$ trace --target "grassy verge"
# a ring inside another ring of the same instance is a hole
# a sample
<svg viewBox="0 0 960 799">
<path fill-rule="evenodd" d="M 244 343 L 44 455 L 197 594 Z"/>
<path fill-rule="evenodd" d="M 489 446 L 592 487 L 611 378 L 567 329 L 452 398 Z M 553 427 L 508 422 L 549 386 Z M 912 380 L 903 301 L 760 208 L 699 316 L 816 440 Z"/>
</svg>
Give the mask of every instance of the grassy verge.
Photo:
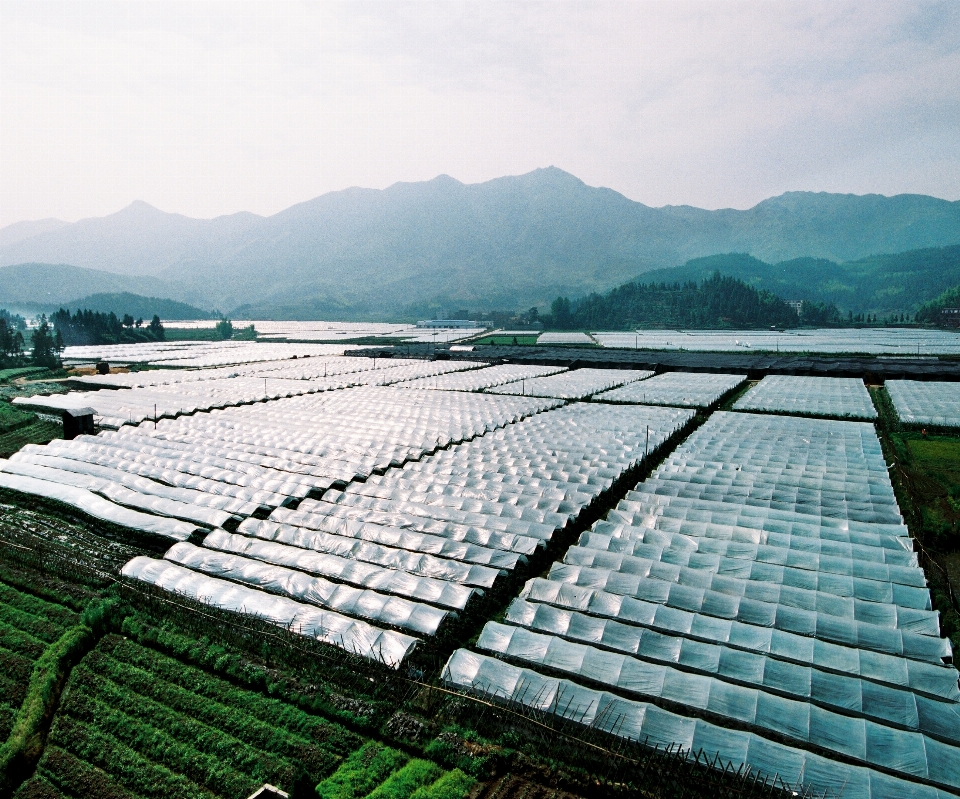
<svg viewBox="0 0 960 799">
<path fill-rule="evenodd" d="M 0 434 L 0 457 L 8 458 L 27 444 L 45 444 L 55 439 L 63 437 L 63 428 L 60 424 L 38 419 L 35 416 L 33 421 L 13 431 Z"/>
</svg>

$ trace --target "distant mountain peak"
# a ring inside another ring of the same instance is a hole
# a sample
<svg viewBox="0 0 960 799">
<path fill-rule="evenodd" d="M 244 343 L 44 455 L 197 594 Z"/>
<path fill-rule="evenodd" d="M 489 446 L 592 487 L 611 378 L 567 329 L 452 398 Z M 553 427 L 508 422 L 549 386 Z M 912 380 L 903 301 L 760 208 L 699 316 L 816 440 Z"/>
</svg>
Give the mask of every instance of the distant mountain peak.
<svg viewBox="0 0 960 799">
<path fill-rule="evenodd" d="M 135 200 L 115 214 L 117 216 L 150 216 L 165 215 L 165 212 L 140 199 Z"/>
<path fill-rule="evenodd" d="M 566 185 L 582 187 L 587 185 L 581 179 L 570 173 L 558 167 L 552 165 L 547 167 L 538 168 L 519 177 L 529 179 L 551 185 Z"/>
</svg>

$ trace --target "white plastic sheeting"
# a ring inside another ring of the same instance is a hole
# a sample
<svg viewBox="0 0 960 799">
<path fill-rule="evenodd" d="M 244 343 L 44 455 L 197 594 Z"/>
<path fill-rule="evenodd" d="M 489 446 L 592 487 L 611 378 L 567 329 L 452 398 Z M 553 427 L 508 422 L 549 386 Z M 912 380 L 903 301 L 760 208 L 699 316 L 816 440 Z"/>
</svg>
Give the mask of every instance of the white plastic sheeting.
<svg viewBox="0 0 960 799">
<path fill-rule="evenodd" d="M 367 370 L 355 374 L 354 379 L 358 384 L 374 386 L 386 386 L 421 378 L 427 378 L 474 369 L 487 365 L 481 362 L 461 361 L 408 361 L 394 366 L 390 360 L 385 360 L 380 363 L 380 368 Z"/>
<path fill-rule="evenodd" d="M 597 342 L 588 334 L 583 332 L 547 332 L 539 335 L 536 343 L 540 345 L 563 344 L 575 344 L 593 345 Z"/>
<path fill-rule="evenodd" d="M 503 364 L 480 369 L 443 375 L 435 377 L 425 377 L 398 384 L 398 387 L 462 391 L 478 391 L 522 380 L 527 380 L 559 373 L 565 371 L 565 367 L 512 364 Z"/>
<path fill-rule="evenodd" d="M 413 517 L 547 541 L 604 490 L 691 419 L 693 411 L 676 409 L 620 406 L 578 403 L 527 419 L 395 471 L 325 494 L 322 502 L 307 506 L 313 512 L 323 512 L 328 505 L 387 514 L 379 518 L 388 520 L 393 512 L 395 526 L 404 526 Z"/>
<path fill-rule="evenodd" d="M 362 523 L 351 523 L 321 515 L 279 508 L 271 513 L 269 521 L 250 519 L 243 523 L 239 531 L 249 535 L 279 540 L 288 536 L 306 542 L 303 546 L 324 551 L 328 541 L 335 547 L 345 540 L 359 540 L 387 546 L 510 571 L 525 559 L 519 554 L 437 536 L 391 527 Z"/>
<path fill-rule="evenodd" d="M 663 636 L 648 639 L 648 650 L 635 657 L 491 621 L 484 627 L 477 648 L 607 687 L 628 696 L 678 704 L 730 723 L 746 725 L 762 733 L 775 733 L 802 745 L 827 749 L 877 766 L 887 766 L 890 746 L 921 755 L 909 758 L 908 775 L 927 777 L 926 749 L 939 746 L 953 747 L 955 734 L 948 725 L 957 723 L 957 715 L 947 703 L 929 702 L 946 706 L 949 717 L 925 718 L 925 726 L 933 726 L 949 740 L 942 741 L 915 730 L 919 725 L 917 704 L 907 692 L 895 691 L 855 680 L 846 686 L 828 674 L 809 670 L 804 674 L 789 664 L 732 650 L 723 650 L 692 642 L 688 644 Z M 810 693 L 831 699 L 830 705 L 854 713 L 847 716 L 810 701 Z M 872 706 L 874 713 L 887 716 L 882 723 L 864 717 L 864 699 Z M 948 784 L 960 788 L 960 760 L 956 761 Z M 723 675 L 723 679 L 710 675 L 710 670 Z M 684 666 L 664 665 L 664 661 Z"/>
<path fill-rule="evenodd" d="M 199 547 L 184 542 L 175 545 L 164 555 L 165 559 L 206 575 L 234 581 L 352 616 L 426 635 L 434 635 L 451 612 L 399 597 L 353 587 L 283 567 Z"/>
<path fill-rule="evenodd" d="M 122 575 L 221 609 L 255 616 L 301 635 L 334 645 L 353 653 L 398 668 L 417 643 L 417 638 L 390 630 L 383 630 L 368 623 L 286 598 L 204 575 L 168 561 L 140 556 L 128 562 L 122 569 Z"/>
<path fill-rule="evenodd" d="M 593 395 L 621 385 L 651 377 L 655 373 L 651 371 L 639 370 L 599 369 L 582 368 L 549 376 L 524 380 L 489 389 L 490 393 L 507 394 L 517 394 L 533 396 L 555 397 L 574 400 L 587 398 Z"/>
<path fill-rule="evenodd" d="M 684 716 L 649 703 L 627 699 L 614 693 L 594 690 L 568 680 L 553 678 L 462 649 L 455 651 L 444 668 L 443 679 L 448 685 L 506 703 L 517 703 L 542 712 L 555 714 L 572 722 L 658 747 L 678 747 L 685 751 L 701 751 L 737 768 L 744 766 L 771 779 L 775 774 L 787 783 L 806 786 L 848 799 L 944 799 L 950 795 L 934 787 L 895 777 L 867 767 L 846 764 L 739 729 L 732 729 L 703 719 Z M 934 744 L 931 761 L 921 776 L 938 784 L 954 786 L 958 766 L 949 747 Z M 913 750 L 898 750 L 891 740 L 883 767 L 914 773 L 916 760 Z"/>
<path fill-rule="evenodd" d="M 835 586 L 843 586 L 837 593 L 841 595 L 868 596 L 878 602 L 880 597 L 901 607 L 929 609 L 929 596 L 923 584 L 923 574 L 918 568 L 896 567 L 841 558 L 821 559 L 818 568 L 793 567 L 746 558 L 741 559 L 656 548 L 650 548 L 649 557 L 635 557 L 625 552 L 609 551 L 598 541 L 586 540 L 587 546 L 570 547 L 564 559 L 566 563 L 584 566 L 611 569 L 625 573 L 648 575 L 654 562 L 680 570 L 688 568 L 701 573 L 708 573 L 758 582 L 767 582 L 832 593 Z M 847 579 L 837 580 L 835 574 Z"/>
<path fill-rule="evenodd" d="M 483 591 L 477 588 L 433 577 L 417 575 L 403 570 L 329 554 L 247 538 L 242 535 L 232 535 L 223 531 L 214 531 L 203 541 L 206 548 L 263 560 L 263 562 L 290 568 L 364 588 L 418 600 L 461 611 L 472 598 Z"/>
<path fill-rule="evenodd" d="M 37 445 L 27 445 L 9 459 L 10 464 L 35 465 L 86 476 L 100 477 L 146 495 L 158 496 L 199 507 L 212 508 L 234 515 L 249 516 L 261 507 L 258 503 L 166 484 L 122 470 L 86 461 L 52 455 L 52 451 Z M 72 484 L 67 477 L 56 481 Z"/>
<path fill-rule="evenodd" d="M 123 425 L 134 425 L 149 420 L 174 417 L 201 411 L 343 388 L 363 383 L 354 376 L 324 378 L 311 381 L 285 379 L 273 377 L 240 377 L 213 379 L 120 390 L 101 389 L 96 391 L 32 396 L 15 398 L 15 404 L 45 412 L 91 407 L 96 411 L 97 423 L 100 427 L 116 429 Z"/>
<path fill-rule="evenodd" d="M 345 348 L 341 345 L 264 343 L 249 341 L 222 341 L 218 342 L 148 342 L 132 344 L 77 346 L 68 347 L 64 350 L 63 359 L 70 362 L 104 360 L 112 364 L 141 363 L 159 364 L 165 366 L 197 368 L 259 362 L 290 358 L 329 355 L 342 355 Z"/>
<path fill-rule="evenodd" d="M 765 377 L 734 403 L 734 410 L 766 411 L 821 416 L 844 417 L 854 419 L 874 419 L 878 416 L 863 380 L 853 378 L 807 377 L 773 375 Z"/>
<path fill-rule="evenodd" d="M 590 682 L 621 696 L 649 699 L 721 724 L 790 740 L 801 749 L 832 752 L 933 785 L 960 788 L 960 699 L 949 641 L 940 637 L 939 621 L 897 507 L 875 430 L 870 424 L 754 414 L 716 413 L 565 555 L 544 578 L 529 581 L 501 624 L 488 622 L 476 646 L 501 657 Z M 789 764 L 773 760 L 770 770 L 789 774 Z"/>
<path fill-rule="evenodd" d="M 116 388 L 136 388 L 232 378 L 260 378 L 262 386 L 263 378 L 279 378 L 293 380 L 316 380 L 371 370 L 425 363 L 421 360 L 334 356 L 311 356 L 228 366 L 199 369 L 177 368 L 155 369 L 124 373 L 112 373 L 105 375 L 89 375 L 72 378 L 71 382 L 91 387 Z"/>
<path fill-rule="evenodd" d="M 220 507 L 213 501 L 198 504 L 249 514 L 259 506 L 277 507 L 292 499 L 303 498 L 313 490 L 325 490 L 335 483 L 367 477 L 374 471 L 421 457 L 424 453 L 475 436 L 559 404 L 556 400 L 370 387 L 323 393 L 199 414 L 123 428 L 117 432 L 53 442 L 42 447 L 29 446 L 13 458 L 56 459 L 56 463 L 33 460 L 34 465 L 44 465 L 105 478 L 104 468 L 166 485 L 230 500 Z M 126 488 L 173 499 L 180 498 L 126 482 Z M 116 391 L 107 394 L 133 393 Z"/>
<path fill-rule="evenodd" d="M 231 519 L 232 515 L 221 510 L 189 504 L 176 499 L 141 493 L 109 480 L 93 476 L 15 461 L 0 462 L 0 471 L 80 488 L 99 494 L 117 504 L 163 516 L 181 519 L 213 527 L 222 526 Z"/>
<path fill-rule="evenodd" d="M 669 372 L 598 394 L 594 398 L 599 401 L 690 407 L 707 407 L 718 401 L 723 395 L 740 385 L 746 380 L 746 375 Z"/>
<path fill-rule="evenodd" d="M 872 426 L 859 423 L 822 421 L 811 419 L 718 412 L 644 483 L 638 487 L 638 492 L 714 501 L 736 506 L 788 511 L 815 517 L 832 517 L 846 520 L 902 525 L 880 446 Z"/>
<path fill-rule="evenodd" d="M 894 328 L 859 329 L 830 329 L 777 331 L 761 330 L 720 331 L 662 330 L 641 330 L 630 332 L 596 332 L 591 335 L 601 346 L 634 349 L 739 352 L 874 354 L 921 356 L 960 354 L 960 335 L 955 331 Z"/>
<path fill-rule="evenodd" d="M 280 565 L 288 565 L 306 571 L 323 573 L 323 555 L 334 555 L 340 558 L 373 564 L 421 576 L 478 587 L 490 588 L 500 574 L 498 570 L 399 549 L 395 549 L 314 531 L 303 531 L 294 545 L 251 537 L 242 533 L 232 534 L 219 530 L 210 534 L 204 542 L 205 546 L 245 555 Z M 246 531 L 260 530 L 254 519 L 244 523 Z M 284 531 L 273 528 L 270 532 L 283 535 Z M 300 528 L 288 528 L 292 534 Z"/>
<path fill-rule="evenodd" d="M 519 597 L 537 603 L 538 608 L 553 607 L 581 612 L 590 616 L 612 619 L 682 637 L 775 656 L 783 660 L 838 673 L 862 677 L 876 682 L 909 689 L 917 693 L 954 702 L 960 701 L 956 669 L 943 663 L 937 655 L 946 653 L 943 649 L 934 650 L 928 659 L 913 659 L 924 656 L 924 651 L 915 652 L 898 650 L 894 654 L 869 648 L 869 640 L 859 647 L 856 639 L 836 643 L 790 631 L 671 607 L 667 605 L 548 579 L 534 578 L 525 585 Z M 907 639 L 927 647 L 939 643 L 939 639 L 912 634 Z"/>
<path fill-rule="evenodd" d="M 865 717 L 906 729 L 921 732 L 954 744 L 960 743 L 960 711 L 957 704 L 944 702 L 896 687 L 768 655 L 690 639 L 641 627 L 518 599 L 509 607 L 505 621 L 517 627 L 488 625 L 478 646 L 506 655 L 512 645 L 521 650 L 542 645 L 539 635 L 533 640 L 521 628 L 614 652 L 626 653 L 654 663 L 677 667 L 696 674 L 721 676 L 725 680 L 819 705 L 832 711 L 844 713 L 854 709 Z"/>
<path fill-rule="evenodd" d="M 305 498 L 296 509 L 278 508 L 270 514 L 270 521 L 316 530 L 393 545 L 409 541 L 411 549 L 430 548 L 421 551 L 431 551 L 436 547 L 435 555 L 452 543 L 461 542 L 474 545 L 485 550 L 501 550 L 504 555 L 511 552 L 511 557 L 495 564 L 499 568 L 514 568 L 519 557 L 532 554 L 542 543 L 539 539 L 503 533 L 465 525 L 445 524 L 436 528 L 436 534 L 418 531 L 405 520 L 379 518 L 375 521 L 338 515 L 339 508 L 331 503 Z M 480 553 L 481 558 L 495 557 Z"/>
<path fill-rule="evenodd" d="M 960 427 L 960 383 L 950 382 L 925 382 L 905 380 L 890 380 L 885 382 L 885 388 L 888 393 L 900 420 L 908 424 L 924 424 L 948 427 Z"/>
<path fill-rule="evenodd" d="M 196 525 L 173 519 L 153 516 L 119 506 L 83 488 L 0 471 L 0 487 L 61 502 L 98 519 L 126 527 L 176 540 L 185 540 L 197 529 Z"/>
</svg>

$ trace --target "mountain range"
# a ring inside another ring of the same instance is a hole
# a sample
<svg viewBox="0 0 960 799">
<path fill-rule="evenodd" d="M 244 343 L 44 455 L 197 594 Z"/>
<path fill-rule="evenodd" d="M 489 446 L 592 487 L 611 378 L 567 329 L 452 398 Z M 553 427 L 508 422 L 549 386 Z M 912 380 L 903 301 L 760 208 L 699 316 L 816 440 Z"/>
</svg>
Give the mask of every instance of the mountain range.
<svg viewBox="0 0 960 799">
<path fill-rule="evenodd" d="M 445 175 L 422 183 L 398 183 L 384 190 L 355 188 L 329 193 L 267 217 L 245 212 L 204 221 L 165 212 L 138 201 L 113 215 L 68 224 L 55 220 L 21 223 L 0 229 L 0 304 L 66 302 L 94 293 L 134 292 L 232 312 L 237 316 L 287 318 L 387 318 L 455 307 L 481 309 L 545 306 L 557 295 L 580 296 L 717 253 L 744 253 L 769 265 L 802 258 L 833 262 L 855 262 L 875 255 L 960 244 L 960 203 L 919 195 L 879 196 L 792 192 L 762 202 L 748 210 L 705 210 L 686 206 L 648 207 L 609 189 L 592 187 L 552 166 L 523 175 L 467 185 Z"/>
</svg>

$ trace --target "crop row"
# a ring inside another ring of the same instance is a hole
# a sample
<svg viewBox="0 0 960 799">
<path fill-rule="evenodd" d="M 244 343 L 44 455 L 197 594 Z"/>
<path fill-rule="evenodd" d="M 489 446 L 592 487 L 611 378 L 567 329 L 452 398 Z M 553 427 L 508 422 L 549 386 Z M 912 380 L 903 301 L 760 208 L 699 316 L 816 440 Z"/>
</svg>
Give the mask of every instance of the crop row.
<svg viewBox="0 0 960 799">
<path fill-rule="evenodd" d="M 245 690 L 114 635 L 108 635 L 72 669 L 36 772 L 16 792 L 17 799 L 58 799 L 62 797 L 124 797 L 146 799 L 171 796 L 204 799 L 243 797 L 265 782 L 303 793 L 337 768 L 343 758 L 332 749 L 350 752 L 363 741 L 351 732 L 278 701 Z M 79 626 L 72 629 L 89 632 L 87 627 Z"/>
<path fill-rule="evenodd" d="M 20 786 L 12 799 L 60 799 L 65 796 L 74 799 L 85 799 L 90 796 L 99 799 L 138 799 L 137 795 L 124 789 L 104 772 L 55 745 L 48 744 L 40 761 L 35 775 Z"/>
<path fill-rule="evenodd" d="M 126 737 L 130 731 L 141 727 L 143 735 L 155 734 L 158 740 L 169 737 L 170 748 L 187 747 L 195 751 L 199 760 L 209 758 L 251 778 L 258 783 L 267 782 L 279 785 L 292 785 L 302 767 L 312 774 L 327 774 L 339 760 L 307 742 L 293 740 L 281 733 L 261 730 L 254 720 L 234 714 L 232 729 L 228 732 L 226 726 L 218 724 L 227 709 L 219 708 L 220 712 L 203 714 L 214 723 L 206 723 L 190 708 L 178 709 L 146 697 L 93 672 L 86 662 L 74 670 L 70 691 L 63 706 L 64 711 L 84 720 L 96 723 L 119 739 L 134 746 Z M 158 681 L 156 695 L 171 697 L 182 708 L 182 689 L 166 690 Z M 258 740 L 263 746 L 253 746 L 235 735 Z"/>
<path fill-rule="evenodd" d="M 61 713 L 80 723 L 98 739 L 107 741 L 117 749 L 124 748 L 208 790 L 212 794 L 227 797 L 247 797 L 258 784 L 253 778 L 234 769 L 231 763 L 224 763 L 214 756 L 198 751 L 194 748 L 153 727 L 146 719 L 120 712 L 82 692 L 72 692 L 61 707 Z M 277 780 L 280 785 L 289 785 L 288 780 Z"/>
<path fill-rule="evenodd" d="M 0 623 L 26 633 L 48 644 L 54 642 L 62 635 L 69 625 L 65 626 L 58 624 L 38 615 L 30 613 L 0 602 Z"/>
<path fill-rule="evenodd" d="M 41 658 L 50 645 L 58 640 L 79 621 L 78 615 L 60 605 L 49 602 L 0 582 L 0 745 L 7 741 L 15 724 L 18 711 L 25 699 L 36 661 Z"/>
<path fill-rule="evenodd" d="M 47 744 L 59 747 L 75 757 L 108 773 L 113 780 L 131 793 L 150 799 L 177 797 L 184 799 L 216 799 L 217 795 L 161 764 L 155 763 L 112 737 L 91 726 L 64 715 L 58 715 L 52 727 Z M 72 794 L 78 790 L 73 786 L 63 785 Z M 52 773 L 51 764 L 47 763 L 44 769 L 45 773 Z"/>
<path fill-rule="evenodd" d="M 60 605 L 39 598 L 23 592 L 0 582 L 0 602 L 5 607 L 11 607 L 44 619 L 52 623 L 59 625 L 61 629 L 65 629 L 78 623 L 79 619 L 76 613 Z"/>
<path fill-rule="evenodd" d="M 209 700 L 198 705 L 215 707 L 212 702 L 262 722 L 269 727 L 283 730 L 319 745 L 330 752 L 343 756 L 357 749 L 363 742 L 361 738 L 343 727 L 320 718 L 284 702 L 235 686 L 224 680 L 132 642 L 124 640 L 117 636 L 107 636 L 101 643 L 99 650 L 118 662 L 150 673 L 152 680 L 159 679 Z"/>
<path fill-rule="evenodd" d="M 434 763 L 420 759 L 411 760 L 403 753 L 374 742 L 368 742 L 344 761 L 338 770 L 315 788 L 319 799 L 417 799 L 463 799 L 477 781 L 456 769 L 446 772 Z"/>
</svg>

